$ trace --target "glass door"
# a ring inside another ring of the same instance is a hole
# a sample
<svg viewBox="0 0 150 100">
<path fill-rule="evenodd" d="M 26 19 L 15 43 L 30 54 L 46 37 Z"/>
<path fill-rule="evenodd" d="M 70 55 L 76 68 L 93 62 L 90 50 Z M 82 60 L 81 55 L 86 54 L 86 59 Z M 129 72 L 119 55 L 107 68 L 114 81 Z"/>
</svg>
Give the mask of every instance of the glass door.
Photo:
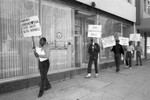
<svg viewBox="0 0 150 100">
<path fill-rule="evenodd" d="M 88 31 L 88 25 L 92 24 L 96 24 L 95 23 L 96 16 L 88 13 L 85 13 L 78 11 L 79 12 L 75 14 L 75 33 L 74 37 L 75 47 L 75 66 L 78 67 L 82 67 L 80 66 L 84 63 L 88 63 L 88 43 L 90 42 L 90 38 L 87 37 Z"/>
<path fill-rule="evenodd" d="M 74 36 L 75 44 L 75 67 L 81 67 L 81 32 L 82 34 L 81 28 L 82 30 L 81 23 L 81 18 L 80 17 L 76 17 L 75 20 L 75 38 Z"/>
<path fill-rule="evenodd" d="M 90 38 L 86 36 L 88 36 L 88 26 L 90 25 L 94 25 L 95 23 L 96 16 L 89 16 L 84 18 L 83 27 L 84 25 L 83 31 L 84 33 L 82 37 L 83 37 L 82 42 L 83 42 L 82 47 L 82 53 L 83 51 L 82 55 L 83 53 L 82 59 L 83 63 L 88 63 L 89 56 L 88 51 L 88 47 L 90 42 Z"/>
</svg>

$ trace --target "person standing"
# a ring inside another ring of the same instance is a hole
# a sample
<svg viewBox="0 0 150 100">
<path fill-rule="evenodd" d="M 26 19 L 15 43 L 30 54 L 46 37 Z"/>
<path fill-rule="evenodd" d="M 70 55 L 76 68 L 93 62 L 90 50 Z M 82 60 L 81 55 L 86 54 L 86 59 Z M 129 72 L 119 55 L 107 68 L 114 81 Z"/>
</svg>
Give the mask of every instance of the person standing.
<svg viewBox="0 0 150 100">
<path fill-rule="evenodd" d="M 88 73 L 86 77 L 86 78 L 90 78 L 91 76 L 91 69 L 93 61 L 94 61 L 95 69 L 95 77 L 98 77 L 98 70 L 97 66 L 98 54 L 100 51 L 100 47 L 98 43 L 95 43 L 95 41 L 92 37 L 91 42 L 88 49 L 89 56 L 89 60 L 87 73 Z"/>
<path fill-rule="evenodd" d="M 140 65 L 142 65 L 141 55 L 143 54 L 142 46 L 141 46 L 139 41 L 138 40 L 137 45 L 135 48 L 136 52 L 136 66 L 138 66 L 138 59 L 140 61 Z"/>
<path fill-rule="evenodd" d="M 129 41 L 129 46 L 127 46 L 127 47 L 126 51 L 127 49 L 126 54 L 126 67 L 129 67 L 131 70 L 132 66 L 132 58 L 134 55 L 134 46 L 132 45 L 132 41 Z"/>
<path fill-rule="evenodd" d="M 119 44 L 119 40 L 116 40 L 116 45 L 112 47 L 114 48 L 111 49 L 112 52 L 114 52 L 114 57 L 116 68 L 116 72 L 119 72 L 120 70 L 120 65 L 121 57 L 121 53 L 124 57 L 124 50 L 122 46 L 122 45 Z"/>
<path fill-rule="evenodd" d="M 47 73 L 50 65 L 49 58 L 50 48 L 48 44 L 47 43 L 46 38 L 42 37 L 39 42 L 39 44 L 40 46 L 35 48 L 34 55 L 38 58 L 38 62 L 40 74 L 41 77 L 40 88 L 39 92 L 38 97 L 41 97 L 43 95 L 44 91 L 50 89 L 51 88 L 51 84 L 49 82 L 47 78 Z"/>
</svg>

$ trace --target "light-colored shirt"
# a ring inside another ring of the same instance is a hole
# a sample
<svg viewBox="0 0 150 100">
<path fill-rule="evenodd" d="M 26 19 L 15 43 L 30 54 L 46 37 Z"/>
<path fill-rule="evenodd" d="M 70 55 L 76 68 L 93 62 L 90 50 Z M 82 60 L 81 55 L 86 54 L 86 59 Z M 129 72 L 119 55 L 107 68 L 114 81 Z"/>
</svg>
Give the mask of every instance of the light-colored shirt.
<svg viewBox="0 0 150 100">
<path fill-rule="evenodd" d="M 45 55 L 45 53 L 43 49 L 39 47 L 36 47 L 36 52 L 40 55 Z M 44 61 L 48 59 L 49 58 L 40 58 L 39 56 L 39 60 L 41 61 Z"/>
<path fill-rule="evenodd" d="M 135 50 L 141 52 L 142 52 L 142 46 L 136 46 Z"/>
<path fill-rule="evenodd" d="M 135 46 L 131 45 L 127 47 L 127 51 L 130 51 L 132 53 L 134 51 L 134 47 Z"/>
</svg>

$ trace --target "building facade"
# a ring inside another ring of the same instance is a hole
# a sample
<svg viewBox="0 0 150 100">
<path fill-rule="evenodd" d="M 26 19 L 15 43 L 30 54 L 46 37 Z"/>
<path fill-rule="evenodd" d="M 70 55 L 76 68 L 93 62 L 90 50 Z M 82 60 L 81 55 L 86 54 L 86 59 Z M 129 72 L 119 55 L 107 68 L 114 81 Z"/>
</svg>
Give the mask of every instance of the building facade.
<svg viewBox="0 0 150 100">
<path fill-rule="evenodd" d="M 143 38 L 144 42 L 144 48 L 145 58 L 148 58 L 146 59 L 150 58 L 150 33 L 149 35 L 150 31 L 150 1 L 148 0 L 136 0 L 136 10 L 137 12 L 136 17 L 137 19 L 136 24 L 137 28 L 137 32 L 141 34 Z"/>
<path fill-rule="evenodd" d="M 87 54 L 88 43 L 90 42 L 90 38 L 87 37 L 88 29 L 88 25 L 93 24 L 102 25 L 102 38 L 113 35 L 117 38 L 119 36 L 129 37 L 129 34 L 136 32 L 135 27 L 136 17 L 136 13 L 135 0 L 94 0 L 94 2 L 91 0 L 0 0 L 0 84 L 4 85 L 4 83 L 15 81 L 23 79 L 30 79 L 35 77 L 39 77 L 38 67 L 37 63 L 37 59 L 34 57 L 32 49 L 32 39 L 23 37 L 22 32 L 20 25 L 20 20 L 27 17 L 34 16 L 38 16 L 40 20 L 40 23 L 42 31 L 42 36 L 46 37 L 51 48 L 50 57 L 49 56 L 50 62 L 50 68 L 48 74 L 50 75 L 56 73 L 62 73 L 66 71 L 71 71 L 79 69 L 86 69 L 88 62 L 88 52 Z M 97 41 L 101 47 L 101 51 L 99 57 L 99 64 L 110 63 L 108 62 L 113 62 L 113 55 L 110 51 L 111 48 L 104 49 L 102 46 L 101 39 L 97 39 Z M 38 45 L 39 37 L 35 37 L 35 44 Z M 50 80 L 56 81 L 60 79 L 54 79 L 55 77 L 51 76 Z M 82 74 L 78 71 L 75 75 Z M 62 77 L 66 79 L 67 74 Z M 70 72 L 69 77 L 73 76 Z M 2 94 L 3 90 L 0 91 Z"/>
</svg>

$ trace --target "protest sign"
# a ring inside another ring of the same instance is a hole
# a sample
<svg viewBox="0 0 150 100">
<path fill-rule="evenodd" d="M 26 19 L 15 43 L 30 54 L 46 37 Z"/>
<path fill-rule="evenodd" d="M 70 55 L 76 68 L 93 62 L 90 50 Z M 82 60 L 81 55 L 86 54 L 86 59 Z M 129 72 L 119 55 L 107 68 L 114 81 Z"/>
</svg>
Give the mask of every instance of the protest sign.
<svg viewBox="0 0 150 100">
<path fill-rule="evenodd" d="M 130 41 L 140 41 L 141 36 L 139 35 L 141 34 L 136 34 L 138 33 L 134 34 L 130 34 Z"/>
<path fill-rule="evenodd" d="M 122 45 L 127 46 L 129 45 L 129 38 L 123 37 L 119 37 L 119 41 L 121 42 L 118 42 Z"/>
<path fill-rule="evenodd" d="M 103 47 L 105 48 L 114 46 L 116 43 L 115 44 L 115 40 L 114 36 L 108 36 L 110 37 L 106 37 L 101 39 L 102 41 Z"/>
<path fill-rule="evenodd" d="M 101 32 L 102 26 L 100 25 L 89 25 L 88 30 L 88 37 L 92 37 L 101 38 Z"/>
<path fill-rule="evenodd" d="M 38 16 L 33 16 L 31 17 L 25 18 L 20 21 L 22 22 L 20 22 L 23 34 L 24 37 L 28 37 L 41 36 L 42 35 L 41 30 L 41 29 Z"/>
</svg>

